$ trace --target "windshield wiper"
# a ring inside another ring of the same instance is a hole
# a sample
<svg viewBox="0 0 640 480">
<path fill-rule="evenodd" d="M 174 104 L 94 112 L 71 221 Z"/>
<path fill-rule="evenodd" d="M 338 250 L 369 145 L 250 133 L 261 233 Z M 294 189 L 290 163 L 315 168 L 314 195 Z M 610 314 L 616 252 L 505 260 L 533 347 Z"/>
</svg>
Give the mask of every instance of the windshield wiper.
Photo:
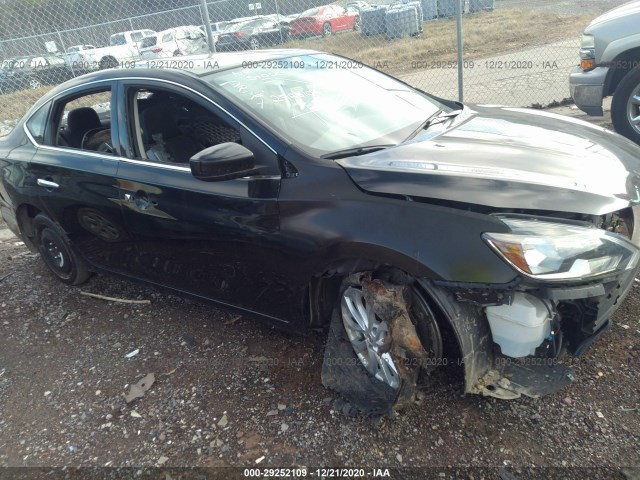
<svg viewBox="0 0 640 480">
<path fill-rule="evenodd" d="M 348 157 L 361 155 L 385 149 L 391 147 L 395 146 L 395 144 L 386 144 L 382 145 L 377 145 L 357 147 L 346 149 L 341 150 L 329 153 L 321 156 L 321 158 L 328 159 L 339 159 Z"/>
<path fill-rule="evenodd" d="M 444 115 L 442 110 L 439 110 L 435 113 L 429 117 L 415 130 L 407 137 L 405 141 L 411 140 L 421 132 L 421 131 L 426 130 L 432 126 L 437 124 L 442 123 L 458 115 L 463 110 L 454 110 L 445 114 Z"/>
</svg>

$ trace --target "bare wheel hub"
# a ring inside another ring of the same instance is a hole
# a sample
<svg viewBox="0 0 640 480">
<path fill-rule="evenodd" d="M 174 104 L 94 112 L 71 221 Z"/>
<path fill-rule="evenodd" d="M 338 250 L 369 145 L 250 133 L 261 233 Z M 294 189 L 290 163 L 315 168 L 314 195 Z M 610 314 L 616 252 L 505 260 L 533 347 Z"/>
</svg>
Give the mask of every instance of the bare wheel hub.
<svg viewBox="0 0 640 480">
<path fill-rule="evenodd" d="M 361 289 L 356 287 L 349 287 L 344 292 L 341 301 L 341 313 L 343 322 L 347 335 L 358 358 L 367 371 L 377 379 L 394 388 L 400 388 L 400 378 L 392 357 L 386 348 L 390 341 L 390 333 L 388 324 L 379 320 L 376 316 L 371 305 L 367 305 Z"/>
<path fill-rule="evenodd" d="M 51 259 L 55 264 L 58 268 L 62 269 L 65 265 L 65 261 L 63 253 L 60 250 L 53 242 L 47 240 L 45 247 Z"/>
</svg>

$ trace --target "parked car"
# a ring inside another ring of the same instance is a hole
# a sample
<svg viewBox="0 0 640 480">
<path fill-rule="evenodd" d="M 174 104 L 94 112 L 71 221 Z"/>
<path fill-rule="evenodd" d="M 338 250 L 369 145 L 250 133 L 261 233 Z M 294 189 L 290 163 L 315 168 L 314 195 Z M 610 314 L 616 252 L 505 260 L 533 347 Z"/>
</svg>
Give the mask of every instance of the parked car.
<svg viewBox="0 0 640 480">
<path fill-rule="evenodd" d="M 290 21 L 290 29 L 292 37 L 315 36 L 321 35 L 326 37 L 336 32 L 348 30 L 359 30 L 360 26 L 360 19 L 359 12 L 354 9 L 347 9 L 334 5 L 328 5 L 308 9 L 297 18 Z"/>
<path fill-rule="evenodd" d="M 6 93 L 29 88 L 34 89 L 39 88 L 44 85 L 49 85 L 61 83 L 73 77 L 73 73 L 62 58 L 58 56 L 48 54 L 46 55 L 33 56 L 10 59 L 3 62 L 0 72 L 0 92 Z"/>
<path fill-rule="evenodd" d="M 112 46 L 128 45 L 133 44 L 138 44 L 146 37 L 156 34 L 156 31 L 145 29 L 147 30 L 137 30 L 121 32 L 114 34 L 110 35 L 109 45 Z"/>
<path fill-rule="evenodd" d="M 214 43 L 216 42 L 220 34 L 227 28 L 235 23 L 240 23 L 233 20 L 229 21 L 225 21 L 217 22 L 210 23 L 211 27 Z M 206 32 L 203 24 L 202 26 L 199 27 L 202 32 L 206 37 Z"/>
<path fill-rule="evenodd" d="M 219 35 L 216 47 L 217 51 L 232 51 L 256 49 L 266 46 L 271 46 L 286 43 L 290 37 L 289 30 L 289 25 L 286 23 L 279 23 L 275 19 L 267 17 L 261 17 L 259 18 L 239 23 L 229 26 L 223 33 Z"/>
<path fill-rule="evenodd" d="M 140 55 L 142 59 L 148 59 L 187 55 L 205 53 L 208 51 L 208 44 L 204 33 L 196 26 L 182 26 L 159 32 L 153 35 L 144 38 L 140 44 Z"/>
<path fill-rule="evenodd" d="M 156 32 L 152 30 L 133 30 L 111 34 L 109 42 L 109 46 L 82 51 L 77 53 L 78 58 L 71 68 L 89 71 L 101 69 L 114 68 L 128 62 L 133 62 L 140 59 L 140 44 L 144 38 L 155 34 Z"/>
<path fill-rule="evenodd" d="M 603 116 L 603 97 L 613 96 L 611 104 L 611 116 L 614 129 L 619 133 L 640 144 L 640 1 L 635 1 L 624 4 L 596 18 L 587 26 L 582 37 L 580 53 L 580 66 L 576 67 L 570 75 L 570 86 L 571 96 L 578 107 L 589 115 Z"/>
<path fill-rule="evenodd" d="M 355 406 L 376 415 L 414 402 L 418 377 L 447 362 L 447 338 L 460 352 L 465 391 L 502 398 L 546 395 L 570 384 L 575 372 L 559 360 L 564 351 L 579 356 L 606 331 L 634 281 L 639 259 L 640 147 L 617 134 L 589 124 L 541 111 L 507 107 L 467 105 L 433 97 L 374 69 L 342 57 L 305 50 L 280 50 L 192 57 L 194 69 L 121 69 L 91 73 L 54 88 L 38 101 L 0 145 L 0 211 L 7 224 L 62 282 L 78 286 L 94 272 L 114 273 L 223 306 L 292 333 L 328 332 L 322 375 L 323 384 L 342 393 Z M 95 96 L 119 115 L 100 116 L 91 106 Z"/>
</svg>

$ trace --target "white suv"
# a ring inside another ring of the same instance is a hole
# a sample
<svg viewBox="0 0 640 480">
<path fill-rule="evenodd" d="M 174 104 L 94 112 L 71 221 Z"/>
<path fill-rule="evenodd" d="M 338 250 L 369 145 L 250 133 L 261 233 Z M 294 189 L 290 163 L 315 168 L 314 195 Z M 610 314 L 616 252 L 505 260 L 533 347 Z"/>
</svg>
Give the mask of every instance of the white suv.
<svg viewBox="0 0 640 480">
<path fill-rule="evenodd" d="M 176 56 L 206 53 L 208 49 L 206 38 L 200 28 L 195 26 L 182 26 L 159 32 L 143 39 L 140 45 L 140 50 L 141 58 L 145 59 L 162 58 Z"/>
</svg>

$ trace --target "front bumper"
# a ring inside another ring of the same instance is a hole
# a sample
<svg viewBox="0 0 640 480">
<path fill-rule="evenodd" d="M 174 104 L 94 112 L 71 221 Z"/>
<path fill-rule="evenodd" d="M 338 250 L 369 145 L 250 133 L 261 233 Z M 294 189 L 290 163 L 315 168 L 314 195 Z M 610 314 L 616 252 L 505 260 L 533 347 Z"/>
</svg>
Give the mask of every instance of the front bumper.
<svg viewBox="0 0 640 480">
<path fill-rule="evenodd" d="M 569 82 L 571 96 L 576 106 L 589 115 L 598 116 L 602 116 L 603 112 L 602 103 L 604 91 L 604 86 L 609 67 L 596 67 L 595 69 L 585 72 L 579 67 L 577 67 L 571 72 Z"/>
<path fill-rule="evenodd" d="M 461 361 L 465 372 L 465 392 L 505 399 L 512 399 L 525 395 L 534 398 L 556 392 L 571 383 L 575 377 L 574 371 L 552 355 L 545 353 L 544 342 L 534 356 L 513 358 L 503 355 L 494 340 L 489 323 L 484 312 L 486 306 L 508 302 L 508 297 L 518 291 L 523 291 L 553 303 L 557 316 L 553 319 L 558 322 L 562 333 L 563 344 L 574 356 L 579 356 L 611 326 L 611 316 L 624 300 L 631 288 L 637 272 L 637 268 L 611 275 L 584 285 L 563 287 L 546 284 L 527 284 L 518 281 L 507 285 L 475 285 L 436 281 L 420 278 L 418 283 L 433 299 L 453 330 L 461 353 Z"/>
</svg>

